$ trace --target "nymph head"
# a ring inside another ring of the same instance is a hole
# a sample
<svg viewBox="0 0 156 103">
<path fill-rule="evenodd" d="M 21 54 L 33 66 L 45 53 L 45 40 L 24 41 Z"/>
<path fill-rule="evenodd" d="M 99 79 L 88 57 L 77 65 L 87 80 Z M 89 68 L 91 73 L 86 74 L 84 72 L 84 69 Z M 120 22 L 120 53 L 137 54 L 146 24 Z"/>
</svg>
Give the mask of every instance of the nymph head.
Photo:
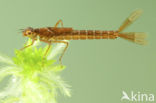
<svg viewBox="0 0 156 103">
<path fill-rule="evenodd" d="M 34 34 L 34 29 L 30 27 L 26 28 L 28 29 L 24 29 L 22 33 L 24 34 L 22 35 L 30 38 L 34 37 L 35 33 Z"/>
</svg>

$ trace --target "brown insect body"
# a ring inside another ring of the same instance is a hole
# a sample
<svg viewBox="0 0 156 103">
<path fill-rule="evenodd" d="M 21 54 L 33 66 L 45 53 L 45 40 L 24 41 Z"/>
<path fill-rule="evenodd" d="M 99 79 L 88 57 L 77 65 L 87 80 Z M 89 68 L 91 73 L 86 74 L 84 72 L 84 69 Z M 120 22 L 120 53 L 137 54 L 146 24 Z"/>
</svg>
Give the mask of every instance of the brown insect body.
<svg viewBox="0 0 156 103">
<path fill-rule="evenodd" d="M 145 37 L 145 33 L 141 32 L 122 32 L 123 30 L 131 24 L 139 17 L 142 12 L 141 10 L 136 10 L 127 18 L 119 28 L 118 30 L 114 31 L 110 31 L 92 30 L 73 30 L 75 29 L 63 27 L 63 22 L 60 20 L 58 21 L 54 27 L 38 28 L 34 29 L 30 27 L 26 29 L 23 31 L 23 35 L 32 39 L 32 44 L 28 45 L 23 48 L 22 49 L 26 48 L 32 45 L 33 45 L 34 41 L 38 39 L 36 38 L 39 37 L 40 41 L 42 41 L 49 44 L 49 46 L 45 54 L 46 55 L 52 43 L 62 43 L 66 44 L 65 48 L 62 54 L 59 59 L 59 60 L 61 64 L 61 59 L 65 52 L 68 46 L 68 42 L 62 40 L 78 40 L 95 39 L 115 39 L 118 37 L 131 41 L 135 43 L 143 45 L 146 43 L 144 39 Z M 58 27 L 58 24 L 61 23 L 62 27 Z"/>
<path fill-rule="evenodd" d="M 40 40 L 52 41 L 63 40 L 79 40 L 94 39 L 114 39 L 118 37 L 118 32 L 116 31 L 108 31 L 92 30 L 74 30 L 71 28 L 60 28 L 50 27 L 46 27 L 48 28 L 43 28 L 35 29 L 33 30 L 33 34 L 37 35 L 38 37 L 39 35 Z"/>
</svg>

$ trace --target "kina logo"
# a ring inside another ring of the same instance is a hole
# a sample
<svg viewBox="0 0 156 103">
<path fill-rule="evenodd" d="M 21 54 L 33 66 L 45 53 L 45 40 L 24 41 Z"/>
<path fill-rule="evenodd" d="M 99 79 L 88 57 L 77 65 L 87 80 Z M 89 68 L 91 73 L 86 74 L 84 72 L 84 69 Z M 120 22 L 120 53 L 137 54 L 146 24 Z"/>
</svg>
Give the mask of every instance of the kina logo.
<svg viewBox="0 0 156 103">
<path fill-rule="evenodd" d="M 146 102 L 153 102 L 154 100 L 154 94 L 150 93 L 149 94 L 145 93 L 137 92 L 131 91 L 130 94 L 128 94 L 124 91 L 122 91 L 122 94 L 121 101 L 127 101 L 125 100 L 130 101 L 132 101 L 137 102 L 135 101 L 141 102 L 145 101 Z"/>
</svg>

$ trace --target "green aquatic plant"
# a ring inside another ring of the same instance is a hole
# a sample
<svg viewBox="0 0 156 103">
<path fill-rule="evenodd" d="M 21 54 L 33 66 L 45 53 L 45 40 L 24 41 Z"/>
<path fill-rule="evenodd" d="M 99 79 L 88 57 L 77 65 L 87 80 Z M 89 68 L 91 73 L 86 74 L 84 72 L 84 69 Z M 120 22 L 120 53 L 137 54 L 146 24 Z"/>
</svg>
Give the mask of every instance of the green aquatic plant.
<svg viewBox="0 0 156 103">
<path fill-rule="evenodd" d="M 37 48 L 37 46 L 33 46 L 25 49 L 21 51 L 22 50 L 15 50 L 15 57 L 11 58 L 4 56 L 0 55 L 0 61 L 1 63 L 5 63 L 6 65 L 0 68 L 0 81 L 2 81 L 6 78 L 8 78 L 8 81 L 5 86 L 1 89 L 0 90 L 0 103 L 56 103 L 56 96 L 58 93 L 58 88 L 65 96 L 70 96 L 70 92 L 69 85 L 68 85 L 64 82 L 60 76 L 60 72 L 65 69 L 65 66 L 60 65 L 55 63 L 54 56 L 55 56 L 61 51 L 62 45 L 59 45 L 54 48 L 50 49 L 48 54 L 44 59 L 43 56 L 47 47 L 42 48 L 44 47 Z M 31 43 L 30 39 L 27 44 L 27 45 Z"/>
</svg>

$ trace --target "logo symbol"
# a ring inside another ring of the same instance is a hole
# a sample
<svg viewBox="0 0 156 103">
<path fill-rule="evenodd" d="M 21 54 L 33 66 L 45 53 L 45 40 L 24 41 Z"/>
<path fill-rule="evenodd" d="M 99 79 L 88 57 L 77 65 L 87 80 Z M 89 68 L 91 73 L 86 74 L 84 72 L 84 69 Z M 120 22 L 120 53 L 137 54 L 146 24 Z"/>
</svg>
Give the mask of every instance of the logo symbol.
<svg viewBox="0 0 156 103">
<path fill-rule="evenodd" d="M 124 100 L 125 99 L 130 101 L 130 99 L 125 91 L 122 91 L 123 96 L 122 96 L 121 100 Z"/>
</svg>

